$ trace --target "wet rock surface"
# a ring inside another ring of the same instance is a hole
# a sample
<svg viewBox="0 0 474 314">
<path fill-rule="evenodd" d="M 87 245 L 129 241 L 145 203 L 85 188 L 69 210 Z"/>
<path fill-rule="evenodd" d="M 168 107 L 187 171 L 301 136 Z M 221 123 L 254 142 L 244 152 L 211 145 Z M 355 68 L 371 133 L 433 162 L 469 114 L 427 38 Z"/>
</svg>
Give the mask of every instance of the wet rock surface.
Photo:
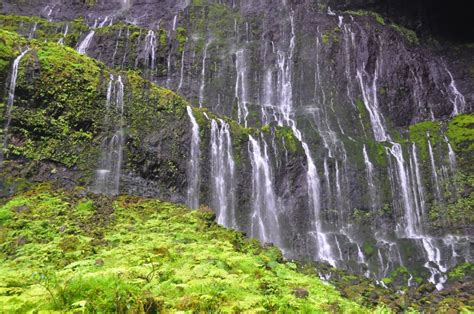
<svg viewBox="0 0 474 314">
<path fill-rule="evenodd" d="M 57 40 L 68 31 L 64 39 L 66 45 L 77 49 L 94 30 L 86 54 L 118 70 L 133 70 L 150 80 L 184 95 L 194 107 L 204 106 L 214 113 L 227 116 L 242 124 L 258 128 L 286 126 L 290 132 L 300 131 L 315 163 L 320 200 L 319 208 L 309 202 L 308 160 L 298 140 L 294 146 L 284 132 L 263 131 L 261 137 L 252 133 L 262 149 L 267 145 L 271 184 L 276 200 L 278 227 L 265 220 L 278 233 L 279 243 L 287 257 L 330 260 L 339 267 L 380 279 L 389 277 L 394 271 L 393 285 L 420 284 L 409 276 L 437 282 L 444 281 L 446 270 L 464 261 L 472 261 L 472 221 L 468 220 L 462 229 L 453 227 L 443 213 L 463 199 L 469 199 L 470 192 L 459 194 L 458 190 L 470 191 L 467 167 L 473 155 L 463 149 L 468 141 L 455 145 L 457 169 L 450 158 L 447 138 L 452 141 L 450 120 L 454 114 L 472 114 L 474 97 L 471 46 L 448 50 L 442 45 L 430 45 L 427 40 L 380 17 L 366 12 L 342 12 L 347 9 L 366 9 L 367 0 L 345 7 L 329 4 L 336 14 L 328 14 L 328 8 L 312 2 L 236 1 L 132 1 L 128 6 L 120 2 L 101 1 L 88 6 L 80 2 L 47 3 L 33 0 L 27 5 L 4 0 L 3 13 L 43 17 L 59 24 L 39 23 L 38 30 L 34 29 L 35 22 L 3 19 L 2 23 L 24 35 L 41 40 L 50 36 Z M 126 116 L 131 131 L 125 143 L 120 192 L 185 202 L 188 184 L 187 167 L 190 157 L 191 125 L 182 111 L 157 119 L 155 111 L 137 112 Z M 256 190 L 252 183 L 256 176 L 248 134 L 232 133 L 232 145 L 236 168 L 236 227 L 251 236 Z M 200 203 L 211 204 L 213 200 L 210 121 L 202 115 L 198 120 L 200 126 L 201 152 Z M 73 174 L 65 167 L 54 168 L 41 165 L 33 180 L 58 180 L 66 184 L 91 184 L 95 163 L 89 163 L 87 174 Z M 19 100 L 32 92 L 28 81 L 21 81 L 17 92 Z M 125 81 L 125 106 L 139 96 L 128 91 Z M 428 122 L 418 129 L 416 138 L 410 126 Z M 401 143 L 401 153 L 394 154 L 394 142 Z M 323 233 L 314 233 L 315 220 L 322 222 L 319 228 Z M 29 74 L 38 72 L 38 64 L 29 68 Z M 322 241 L 330 245 L 322 255 Z M 417 234 L 405 232 L 411 225 Z M 101 86 L 105 94 L 107 77 Z M 7 81 L 8 73 L 2 73 L 2 80 Z M 83 17 L 84 23 L 71 21 Z M 147 103 L 145 94 L 140 104 Z M 103 106 L 105 99 L 96 102 Z M 469 121 L 463 130 L 469 129 Z"/>
</svg>

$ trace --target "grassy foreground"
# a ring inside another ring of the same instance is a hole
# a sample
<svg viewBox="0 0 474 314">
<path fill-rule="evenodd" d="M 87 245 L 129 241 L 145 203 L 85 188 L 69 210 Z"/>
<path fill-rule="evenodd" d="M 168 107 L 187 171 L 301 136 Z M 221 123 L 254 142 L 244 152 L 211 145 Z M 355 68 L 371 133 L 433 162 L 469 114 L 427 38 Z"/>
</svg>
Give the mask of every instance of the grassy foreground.
<svg viewBox="0 0 474 314">
<path fill-rule="evenodd" d="M 315 277 L 297 273 L 295 264 L 283 261 L 280 251 L 273 247 L 262 248 L 257 241 L 247 239 L 240 233 L 225 229 L 214 223 L 214 215 L 209 209 L 203 208 L 197 211 L 190 211 L 183 206 L 159 201 L 128 196 L 112 198 L 87 194 L 81 187 L 71 191 L 55 189 L 50 184 L 41 184 L 0 203 L 0 310 L 7 312 L 49 311 L 74 312 L 184 312 L 340 312 L 361 313 L 370 311 L 342 297 L 335 289 Z"/>
</svg>

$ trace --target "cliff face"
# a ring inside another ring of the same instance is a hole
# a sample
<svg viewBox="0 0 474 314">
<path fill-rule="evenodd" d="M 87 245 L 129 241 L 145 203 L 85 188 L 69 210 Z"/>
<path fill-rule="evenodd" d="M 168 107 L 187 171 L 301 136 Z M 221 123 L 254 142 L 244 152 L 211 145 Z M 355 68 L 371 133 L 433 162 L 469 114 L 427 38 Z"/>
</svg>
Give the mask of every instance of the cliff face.
<svg viewBox="0 0 474 314">
<path fill-rule="evenodd" d="M 442 45 L 432 45 L 412 31 L 369 11 L 331 11 L 362 8 L 357 4 L 275 1 L 106 1 L 57 3 L 4 1 L 3 13 L 43 17 L 0 16 L 2 27 L 39 41 L 62 42 L 116 70 L 105 71 L 105 65 L 99 65 L 95 73 L 99 78 L 88 93 L 80 89 L 71 89 L 67 94 L 79 96 L 78 103 L 90 103 L 88 123 L 73 121 L 79 133 L 87 129 L 90 143 L 82 143 L 84 157 L 70 161 L 56 151 L 45 151 L 53 137 L 61 148 L 66 138 L 58 138 L 56 133 L 39 136 L 37 121 L 21 123 L 21 111 L 13 111 L 8 158 L 24 157 L 39 160 L 50 160 L 81 170 L 83 183 L 100 192 L 124 192 L 184 202 L 208 204 L 217 212 L 219 223 L 245 231 L 248 235 L 279 245 L 289 257 L 319 260 L 377 278 L 414 284 L 424 278 L 441 285 L 445 279 L 444 272 L 463 260 L 471 261 L 472 203 L 472 184 L 473 64 L 469 46 L 446 53 Z M 68 103 L 67 99 L 42 99 L 43 81 L 50 76 L 41 62 L 25 61 L 21 64 L 15 106 L 27 113 L 37 107 L 46 109 Z M 178 106 L 160 105 L 163 97 L 148 91 L 151 85 L 138 78 L 137 74 L 184 95 L 196 109 L 190 115 L 181 99 Z M 6 66 L 0 80 L 8 83 L 11 75 Z M 196 121 L 198 136 L 193 138 L 192 118 Z M 4 57 L 5 62 L 13 62 L 14 53 Z M 51 82 L 52 86 L 66 84 L 67 80 Z M 111 118 L 103 108 L 114 107 Z M 123 160 L 117 169 L 110 160 Z M 97 174 L 107 174 L 99 185 Z M 26 61 L 35 57 L 33 52 L 27 54 Z M 77 143 L 71 143 L 70 158 Z M 366 0 L 363 9 L 372 8 Z M 25 44 L 16 44 L 17 52 Z"/>
</svg>

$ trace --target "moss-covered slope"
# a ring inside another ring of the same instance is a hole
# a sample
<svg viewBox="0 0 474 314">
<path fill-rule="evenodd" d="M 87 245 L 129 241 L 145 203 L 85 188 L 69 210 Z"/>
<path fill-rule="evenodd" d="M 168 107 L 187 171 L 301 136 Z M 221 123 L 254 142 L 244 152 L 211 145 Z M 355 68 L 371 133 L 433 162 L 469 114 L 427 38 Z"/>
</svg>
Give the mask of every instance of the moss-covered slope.
<svg viewBox="0 0 474 314">
<path fill-rule="evenodd" d="M 0 209 L 0 307 L 5 312 L 40 310 L 74 311 L 79 310 L 106 312 L 145 312 L 185 310 L 202 312 L 207 311 L 237 312 L 242 311 L 319 312 L 367 312 L 364 308 L 341 297 L 335 289 L 316 278 L 296 272 L 296 265 L 282 260 L 280 251 L 273 247 L 262 248 L 255 240 L 248 240 L 240 233 L 222 228 L 213 222 L 214 216 L 207 208 L 192 212 L 182 206 L 154 200 L 125 196 L 114 199 L 86 194 L 80 187 L 70 191 L 54 189 L 48 184 L 39 185 L 4 202 Z"/>
</svg>

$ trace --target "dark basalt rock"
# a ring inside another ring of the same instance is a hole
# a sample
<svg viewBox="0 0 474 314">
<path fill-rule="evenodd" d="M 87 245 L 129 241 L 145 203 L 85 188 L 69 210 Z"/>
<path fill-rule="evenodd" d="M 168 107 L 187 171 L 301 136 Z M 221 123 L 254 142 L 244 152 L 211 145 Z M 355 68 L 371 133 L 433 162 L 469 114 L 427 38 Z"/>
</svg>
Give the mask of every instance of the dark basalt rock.
<svg viewBox="0 0 474 314">
<path fill-rule="evenodd" d="M 88 25 L 114 20 L 114 24 L 97 28 L 86 54 L 115 69 L 136 71 L 149 80 L 177 91 L 196 107 L 200 102 L 212 112 L 238 120 L 237 109 L 240 95 L 236 91 L 238 52 L 244 55 L 244 74 L 250 127 L 262 128 L 262 102 L 277 103 L 283 96 L 279 93 L 285 70 L 290 72 L 292 114 L 310 149 L 319 175 L 321 203 L 321 225 L 340 260 L 338 266 L 359 273 L 370 273 L 378 278 L 389 277 L 394 286 L 406 284 L 412 274 L 421 278 L 429 278 L 422 239 L 397 235 L 396 227 L 406 223 L 401 194 L 400 179 L 389 151 L 393 144 L 375 142 L 359 79 L 371 89 L 376 81 L 374 94 L 393 140 L 402 144 L 407 173 L 413 162 L 411 141 L 417 144 L 428 216 L 444 216 L 445 208 L 462 197 L 469 197 L 472 188 L 467 184 L 462 193 L 446 188 L 444 200 L 438 200 L 426 143 L 432 139 L 435 162 L 443 176 L 443 185 L 453 184 L 455 175 L 470 174 L 463 165 L 470 162 L 455 145 L 459 168 L 456 173 L 449 170 L 448 148 L 444 140 L 448 124 L 423 129 L 420 144 L 412 138 L 408 128 L 418 122 L 451 120 L 456 96 L 450 86 L 453 80 L 465 100 L 464 112 L 472 114 L 474 99 L 473 47 L 446 50 L 446 41 L 434 44 L 428 40 L 431 24 L 414 27 L 419 37 L 396 26 L 391 26 L 392 21 L 411 27 L 411 5 L 405 10 L 404 3 L 373 1 L 269 1 L 206 1 L 194 3 L 187 1 L 132 1 L 131 6 L 122 6 L 122 1 L 98 1 L 89 7 L 82 1 L 65 1 L 53 4 L 32 0 L 27 5 L 5 0 L 2 13 L 38 16 L 68 22 L 71 28 L 65 43 L 76 48 L 90 30 L 72 19 L 83 18 Z M 127 117 L 131 132 L 126 142 L 120 192 L 185 203 L 188 180 L 186 172 L 191 142 L 190 124 L 183 112 L 139 111 L 139 107 L 154 108 L 145 94 Z M 273 146 L 269 151 L 274 191 L 284 211 L 280 212 L 281 245 L 287 257 L 304 259 L 316 257 L 314 238 L 309 235 L 315 214 L 308 204 L 307 160 L 299 143 L 293 151 L 284 138 L 262 131 L 265 140 Z M 250 162 L 248 136 L 233 133 L 233 152 L 238 160 L 236 179 L 237 228 L 249 234 L 252 210 L 252 167 Z M 34 181 L 56 180 L 62 185 L 90 184 L 94 165 L 89 164 L 88 172 L 42 160 L 27 172 L 15 170 Z M 201 204 L 211 204 L 210 138 L 209 122 L 200 121 L 201 155 Z M 439 246 L 448 268 L 463 260 L 472 261 L 470 239 L 460 240 L 459 248 L 435 237 L 433 243 Z M 21 107 L 30 109 L 28 100 L 35 90 L 34 79 L 41 69 L 33 62 L 18 87 L 17 98 L 25 100 Z M 470 235 L 470 223 L 460 231 L 443 222 L 435 228 L 427 218 L 423 230 L 434 237 L 454 232 Z M 375 200 L 370 194 L 362 149 L 367 151 L 374 168 Z M 150 68 L 145 39 L 150 29 L 155 33 L 155 68 Z M 56 36 L 64 31 L 65 24 L 55 24 L 31 37 Z M 384 14 L 384 24 L 371 13 L 361 12 L 350 15 L 342 10 L 373 9 Z M 14 25 L 20 33 L 27 36 L 35 24 L 31 21 Z M 10 194 L 15 188 L 0 179 L 0 196 Z M 126 84 L 126 104 L 132 104 L 141 92 L 132 95 Z M 399 310 L 407 308 L 406 299 L 399 298 L 392 300 Z M 12 136 L 14 146 L 24 140 L 18 133 Z M 326 5 L 337 11 L 337 16 L 328 15 Z M 7 82 L 8 74 L 1 73 L 0 82 Z M 101 92 L 105 93 L 106 78 L 102 78 Z M 83 129 L 91 129 L 91 123 L 80 124 Z M 104 104 L 103 97 L 96 101 L 98 108 Z M 413 294 L 416 300 L 428 290 Z M 422 14 L 419 21 L 425 21 L 427 16 Z M 275 128 L 275 120 L 268 128 Z M 294 54 L 289 58 L 291 46 Z"/>
</svg>

